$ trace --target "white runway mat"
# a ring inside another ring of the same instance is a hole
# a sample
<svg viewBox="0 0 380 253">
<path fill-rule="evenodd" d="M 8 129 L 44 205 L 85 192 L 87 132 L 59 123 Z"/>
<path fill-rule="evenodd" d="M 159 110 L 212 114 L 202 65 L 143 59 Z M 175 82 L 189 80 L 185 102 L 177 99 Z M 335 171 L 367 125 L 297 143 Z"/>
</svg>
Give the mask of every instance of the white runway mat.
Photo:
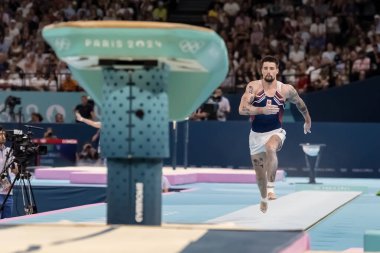
<svg viewBox="0 0 380 253">
<path fill-rule="evenodd" d="M 259 205 L 254 205 L 208 221 L 208 223 L 219 224 L 223 224 L 231 226 L 244 227 L 255 230 L 282 231 L 306 230 L 338 208 L 361 194 L 361 192 L 353 191 L 340 192 L 338 191 L 300 191 L 279 198 L 273 201 L 269 201 L 268 211 L 264 214 L 259 209 Z"/>
</svg>

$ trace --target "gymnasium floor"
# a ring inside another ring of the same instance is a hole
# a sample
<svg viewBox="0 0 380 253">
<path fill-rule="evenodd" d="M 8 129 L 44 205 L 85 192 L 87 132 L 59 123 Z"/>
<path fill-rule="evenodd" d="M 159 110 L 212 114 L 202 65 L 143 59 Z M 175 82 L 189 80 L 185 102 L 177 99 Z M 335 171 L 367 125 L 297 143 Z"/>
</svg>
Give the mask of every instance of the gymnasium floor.
<svg viewBox="0 0 380 253">
<path fill-rule="evenodd" d="M 313 196 L 313 192 L 336 194 L 329 205 L 339 201 L 341 197 L 340 193 L 359 193 L 330 211 L 310 223 L 305 229 L 310 239 L 310 249 L 314 251 L 343 251 L 358 248 L 363 248 L 363 237 L 365 231 L 371 229 L 380 230 L 380 197 L 375 195 L 380 189 L 380 179 L 339 179 L 317 178 L 318 184 L 312 185 L 304 183 L 309 182 L 307 178 L 286 178 L 276 183 L 276 192 L 280 198 L 276 200 L 279 204 L 270 203 L 268 213 L 256 217 L 265 219 L 265 215 L 271 215 L 272 211 L 275 218 L 283 212 L 287 212 L 289 206 L 302 204 L 296 199 L 286 198 L 302 191 L 312 191 L 308 195 Z M 172 186 L 188 189 L 181 192 L 171 192 L 163 195 L 162 221 L 164 226 L 173 226 L 177 224 L 188 225 L 213 225 L 217 220 L 219 225 L 230 227 L 239 223 L 239 217 L 234 219 L 235 224 L 231 224 L 231 214 L 238 214 L 246 210 L 258 210 L 259 194 L 256 184 L 250 183 L 190 183 Z M 10 224 L 76 224 L 106 224 L 106 204 L 102 203 L 88 205 L 26 216 L 13 218 L 0 221 L 3 225 Z M 36 185 L 71 187 L 74 185 L 65 180 L 40 180 L 34 179 L 31 184 Z M 276 230 L 276 226 L 268 230 L 275 231 L 282 228 L 279 224 L 285 222 L 286 216 L 280 221 Z M 310 213 L 301 212 L 296 219 L 305 219 Z M 321 205 L 307 211 L 313 213 L 325 207 Z M 80 185 L 75 186 L 92 187 L 105 187 L 97 185 Z M 247 225 L 249 230 L 258 231 L 257 227 Z M 287 201 L 281 203 L 282 199 Z"/>
</svg>

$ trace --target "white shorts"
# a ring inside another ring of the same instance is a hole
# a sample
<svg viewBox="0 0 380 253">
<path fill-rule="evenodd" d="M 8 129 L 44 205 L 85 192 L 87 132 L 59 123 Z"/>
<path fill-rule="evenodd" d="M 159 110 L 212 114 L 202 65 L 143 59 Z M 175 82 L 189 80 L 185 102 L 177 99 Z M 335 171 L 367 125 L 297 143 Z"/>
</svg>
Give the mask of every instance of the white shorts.
<svg viewBox="0 0 380 253">
<path fill-rule="evenodd" d="M 250 153 L 251 155 L 260 154 L 258 153 L 266 152 L 265 145 L 268 141 L 271 136 L 276 135 L 281 139 L 281 145 L 280 150 L 282 146 L 286 137 L 286 132 L 284 129 L 280 128 L 276 129 L 269 132 L 260 133 L 254 132 L 251 129 L 249 137 L 249 143 Z"/>
</svg>

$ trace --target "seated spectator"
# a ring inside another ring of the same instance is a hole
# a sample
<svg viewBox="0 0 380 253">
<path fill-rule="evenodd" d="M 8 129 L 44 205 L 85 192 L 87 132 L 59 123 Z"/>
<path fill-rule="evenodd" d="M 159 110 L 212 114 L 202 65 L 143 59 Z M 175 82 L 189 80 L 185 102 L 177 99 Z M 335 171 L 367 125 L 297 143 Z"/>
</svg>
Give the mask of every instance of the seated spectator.
<svg viewBox="0 0 380 253">
<path fill-rule="evenodd" d="M 289 84 L 295 86 L 296 82 L 296 76 L 295 78 L 296 71 L 293 67 L 293 64 L 289 61 L 287 61 L 286 64 L 286 66 L 282 73 L 283 79 L 284 77 L 284 82 Z"/>
<path fill-rule="evenodd" d="M 293 49 L 289 54 L 289 59 L 292 63 L 296 65 L 300 63 L 305 60 L 305 51 L 301 49 L 300 44 L 301 43 L 296 42 Z"/>
<path fill-rule="evenodd" d="M 158 1 L 158 5 L 153 11 L 153 20 L 158 21 L 166 22 L 167 20 L 167 10 L 162 1 Z"/>
<path fill-rule="evenodd" d="M 250 44 L 253 45 L 260 45 L 260 44 L 264 38 L 264 32 L 261 27 L 258 23 L 254 23 L 252 26 L 252 31 L 250 35 Z"/>
<path fill-rule="evenodd" d="M 370 70 L 371 64 L 370 58 L 366 56 L 365 52 L 363 50 L 359 52 L 358 57 L 354 62 L 352 66 L 352 79 L 353 81 L 357 80 L 361 80 L 365 79 L 368 74 Z"/>
<path fill-rule="evenodd" d="M 225 12 L 229 18 L 231 18 L 236 17 L 240 10 L 240 5 L 234 0 L 226 0 L 223 6 L 224 13 Z"/>
<path fill-rule="evenodd" d="M 41 123 L 43 120 L 43 118 L 41 114 L 36 112 L 33 112 L 31 115 L 31 120 L 27 123 Z"/>
<path fill-rule="evenodd" d="M 152 20 L 152 12 L 154 8 L 151 1 L 149 0 L 141 0 L 139 4 L 139 10 L 137 18 L 137 20 Z"/>
<path fill-rule="evenodd" d="M 326 49 L 327 50 L 322 53 L 322 65 L 327 64 L 333 64 L 335 59 L 336 54 L 337 54 L 332 43 L 328 43 Z"/>
<path fill-rule="evenodd" d="M 77 154 L 77 162 L 86 163 L 90 163 L 90 164 L 98 162 L 99 158 L 99 155 L 97 150 L 89 143 L 85 143 L 82 148 L 81 152 Z"/>
<path fill-rule="evenodd" d="M 323 69 L 322 67 L 319 76 L 319 78 L 313 83 L 312 83 L 314 90 L 320 90 L 328 88 L 330 84 L 329 75 L 329 68 L 325 67 Z"/>
<path fill-rule="evenodd" d="M 25 73 L 29 75 L 30 78 L 31 76 L 37 72 L 37 58 L 35 53 L 34 52 L 30 52 L 17 64 L 23 71 Z"/>
<path fill-rule="evenodd" d="M 7 61 L 7 55 L 4 53 L 0 53 L 0 75 L 4 74 L 8 69 L 9 71 L 9 63 Z"/>
<path fill-rule="evenodd" d="M 57 81 L 57 79 L 54 73 L 55 72 L 51 72 L 49 76 L 48 80 L 46 80 L 45 86 L 45 90 L 50 91 L 57 91 L 58 86 Z"/>
<path fill-rule="evenodd" d="M 50 127 L 49 126 L 43 136 L 45 139 L 53 139 L 58 137 L 55 135 L 54 136 L 53 129 Z"/>
<path fill-rule="evenodd" d="M 43 91 L 46 90 L 46 84 L 47 80 L 43 78 L 42 74 L 41 72 L 37 72 L 35 76 L 30 79 L 30 81 L 29 85 L 31 90 Z"/>
<path fill-rule="evenodd" d="M 326 27 L 324 23 L 322 22 L 321 21 L 319 17 L 317 17 L 316 16 L 315 21 L 310 27 L 310 33 L 311 37 L 309 43 L 310 41 L 310 48 L 314 48 L 319 51 L 323 49 L 325 45 L 326 33 Z"/>
<path fill-rule="evenodd" d="M 326 25 L 326 35 L 328 40 L 335 44 L 336 44 L 338 37 L 339 39 L 339 34 L 341 31 L 340 25 L 339 24 L 339 20 L 338 16 L 333 14 L 332 10 L 330 10 L 327 12 Z"/>
<path fill-rule="evenodd" d="M 309 75 L 310 79 L 310 83 L 308 91 L 309 90 L 316 90 L 316 88 L 320 79 L 321 75 L 320 77 L 321 70 L 319 61 L 316 58 L 312 60 L 312 65 L 308 67 L 307 71 L 306 69 L 306 74 Z"/>
<path fill-rule="evenodd" d="M 307 63 L 303 62 L 298 66 L 297 71 L 297 73 L 296 88 L 299 94 L 300 93 L 306 92 L 309 86 L 310 80 L 309 81 L 309 76 L 310 75 L 306 74 L 306 64 Z"/>
<path fill-rule="evenodd" d="M 198 121 L 202 121 L 207 120 L 207 119 L 209 115 L 209 114 L 205 109 L 204 103 L 203 105 L 202 105 L 193 113 L 192 114 L 189 118 L 189 120 Z"/>
<path fill-rule="evenodd" d="M 281 37 L 290 41 L 292 40 L 293 36 L 296 32 L 296 28 L 291 25 L 291 19 L 287 17 L 284 20 L 284 22 L 281 31 Z"/>
<path fill-rule="evenodd" d="M 7 54 L 9 50 L 11 43 L 12 42 L 9 37 L 7 39 L 1 32 L 0 34 L 0 53 L 4 53 Z"/>
<path fill-rule="evenodd" d="M 64 123 L 64 118 L 63 114 L 60 113 L 56 113 L 55 116 L 55 123 Z"/>
<path fill-rule="evenodd" d="M 66 74 L 66 78 L 65 79 L 62 83 L 60 89 L 60 91 L 71 92 L 80 90 L 79 89 L 79 87 L 77 81 L 73 79 L 72 78 L 71 74 Z"/>
</svg>

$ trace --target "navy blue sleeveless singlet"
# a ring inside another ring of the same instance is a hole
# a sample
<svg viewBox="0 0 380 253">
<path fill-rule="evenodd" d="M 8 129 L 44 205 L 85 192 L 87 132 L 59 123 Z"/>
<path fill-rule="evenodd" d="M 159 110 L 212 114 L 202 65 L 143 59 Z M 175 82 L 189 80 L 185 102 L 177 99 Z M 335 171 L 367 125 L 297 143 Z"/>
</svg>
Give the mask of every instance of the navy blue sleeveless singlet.
<svg viewBox="0 0 380 253">
<path fill-rule="evenodd" d="M 262 114 L 256 115 L 251 116 L 252 124 L 251 129 L 255 132 L 262 133 L 271 131 L 282 127 L 282 122 L 285 106 L 285 100 L 279 92 L 281 88 L 282 84 L 281 82 L 277 81 L 277 87 L 275 95 L 273 97 L 269 97 L 265 95 L 264 89 L 260 90 L 255 96 L 251 104 L 256 107 L 265 107 L 267 103 L 271 103 L 273 105 L 279 105 L 279 112 L 276 114 L 266 115 Z"/>
</svg>

